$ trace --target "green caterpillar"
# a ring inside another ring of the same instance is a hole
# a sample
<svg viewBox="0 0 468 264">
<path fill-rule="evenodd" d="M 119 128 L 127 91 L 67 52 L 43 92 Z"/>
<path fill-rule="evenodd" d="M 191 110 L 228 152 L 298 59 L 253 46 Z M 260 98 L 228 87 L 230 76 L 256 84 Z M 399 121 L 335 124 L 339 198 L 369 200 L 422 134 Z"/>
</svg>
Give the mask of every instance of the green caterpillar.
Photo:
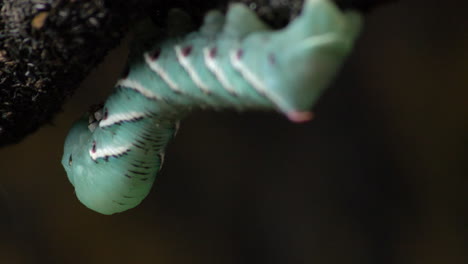
<svg viewBox="0 0 468 264">
<path fill-rule="evenodd" d="M 183 37 L 153 42 L 152 47 L 145 52 L 139 52 L 142 43 L 135 46 L 128 72 L 121 77 L 112 93 L 101 108 L 77 121 L 67 136 L 62 163 L 80 201 L 89 208 L 103 214 L 113 214 L 135 207 L 147 196 L 158 172 L 163 164 L 165 147 L 176 133 L 179 121 L 194 108 L 206 108 L 219 109 L 232 108 L 240 110 L 261 109 L 282 111 L 292 122 L 302 122 L 311 119 L 310 109 L 350 51 L 361 27 L 361 16 L 353 11 L 341 12 L 330 0 L 305 0 L 302 13 L 284 29 L 273 31 L 243 4 L 231 4 L 225 18 L 219 11 L 212 11 L 207 14 L 200 29 Z"/>
</svg>

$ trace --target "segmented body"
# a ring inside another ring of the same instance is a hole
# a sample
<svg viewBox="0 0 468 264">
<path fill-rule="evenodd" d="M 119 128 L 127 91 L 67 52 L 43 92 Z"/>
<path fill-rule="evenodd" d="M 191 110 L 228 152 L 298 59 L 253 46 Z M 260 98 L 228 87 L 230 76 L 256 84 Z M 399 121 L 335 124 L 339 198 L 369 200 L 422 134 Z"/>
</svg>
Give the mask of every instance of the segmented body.
<svg viewBox="0 0 468 264">
<path fill-rule="evenodd" d="M 211 108 L 216 109 L 233 108 L 239 110 L 261 109 L 281 111 L 292 121 L 301 122 L 311 118 L 309 110 L 347 55 L 360 28 L 360 16 L 354 12 L 342 13 L 328 0 L 306 0 L 302 14 L 285 29 L 274 31 L 259 20 L 256 15 L 242 4 L 230 5 L 226 18 L 217 11 L 208 13 L 200 30 L 179 38 L 175 38 L 155 43 L 147 52 L 139 53 L 131 60 L 129 69 L 118 82 L 114 90 L 101 109 L 77 122 L 67 138 L 62 162 L 81 202 L 93 210 L 106 214 L 124 211 L 139 204 L 148 193 L 163 162 L 166 145 L 177 131 L 178 121 L 194 108 Z"/>
</svg>

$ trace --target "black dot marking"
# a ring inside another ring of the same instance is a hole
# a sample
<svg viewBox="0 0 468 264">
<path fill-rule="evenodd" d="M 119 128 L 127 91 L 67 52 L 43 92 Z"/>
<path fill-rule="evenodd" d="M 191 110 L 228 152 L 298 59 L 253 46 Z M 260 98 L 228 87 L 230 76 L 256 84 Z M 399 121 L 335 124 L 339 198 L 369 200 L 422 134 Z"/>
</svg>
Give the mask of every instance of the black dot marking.
<svg viewBox="0 0 468 264">
<path fill-rule="evenodd" d="M 114 200 L 111 201 L 119 205 L 121 205 L 122 206 L 127 204 L 119 202 L 118 202 Z"/>
<path fill-rule="evenodd" d="M 139 143 L 141 146 L 145 146 L 146 144 L 146 143 L 138 139 L 135 139 L 135 142 Z"/>
<path fill-rule="evenodd" d="M 146 166 L 144 166 L 131 163 L 132 166 L 138 168 L 146 169 L 150 169 L 152 167 Z"/>
<path fill-rule="evenodd" d="M 268 56 L 268 59 L 270 64 L 275 65 L 276 63 L 276 58 L 274 54 L 270 53 Z"/>
<path fill-rule="evenodd" d="M 241 59 L 244 54 L 244 51 L 242 49 L 238 49 L 236 53 L 236 55 L 237 59 Z"/>
<path fill-rule="evenodd" d="M 147 148 L 145 148 L 142 146 L 138 144 L 132 143 L 132 145 L 138 148 L 143 150 L 147 150 Z"/>
<path fill-rule="evenodd" d="M 209 52 L 209 57 L 211 58 L 215 58 L 217 54 L 217 49 L 218 48 L 214 47 L 210 49 Z"/>
<path fill-rule="evenodd" d="M 92 153 L 96 153 L 96 141 L 93 141 L 92 150 L 91 148 Z"/>
<path fill-rule="evenodd" d="M 190 46 L 186 46 L 181 49 L 181 52 L 184 57 L 185 57 L 189 56 L 192 51 L 192 46 L 188 45 Z"/>
<path fill-rule="evenodd" d="M 182 91 L 178 90 L 175 90 L 171 89 L 174 94 L 178 94 L 178 95 L 182 94 Z M 168 102 L 168 100 L 165 101 Z"/>
<path fill-rule="evenodd" d="M 142 172 L 130 170 L 127 171 L 133 174 L 142 175 L 147 175 L 150 173 L 146 172 Z"/>
<path fill-rule="evenodd" d="M 126 174 L 125 174 L 124 176 L 130 179 L 134 178 L 130 175 Z"/>
<path fill-rule="evenodd" d="M 68 164 L 69 162 L 69 166 L 72 166 L 73 161 L 72 156 L 70 153 Z"/>
<path fill-rule="evenodd" d="M 158 59 L 161 53 L 161 49 L 160 48 L 156 48 L 156 49 L 150 52 L 149 55 L 150 59 L 153 61 Z"/>
<path fill-rule="evenodd" d="M 104 108 L 103 120 L 106 120 L 108 117 L 108 109 L 106 108 Z"/>
</svg>

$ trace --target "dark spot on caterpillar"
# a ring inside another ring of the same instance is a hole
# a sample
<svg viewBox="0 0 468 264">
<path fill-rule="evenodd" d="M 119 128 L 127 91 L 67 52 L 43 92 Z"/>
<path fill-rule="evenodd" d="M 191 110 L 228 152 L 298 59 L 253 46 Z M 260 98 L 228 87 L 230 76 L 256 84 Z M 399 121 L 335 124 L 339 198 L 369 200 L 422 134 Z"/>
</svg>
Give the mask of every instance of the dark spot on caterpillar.
<svg viewBox="0 0 468 264">
<path fill-rule="evenodd" d="M 132 166 L 138 168 L 146 169 L 150 169 L 152 167 L 138 165 L 133 163 L 131 163 Z"/>
<path fill-rule="evenodd" d="M 124 122 L 134 122 L 142 120 L 144 117 L 140 117 L 142 116 L 134 118 L 133 118 L 129 120 L 125 120 Z"/>
<path fill-rule="evenodd" d="M 148 111 L 148 112 L 145 113 L 150 117 L 158 117 L 161 115 L 156 112 L 152 111 Z"/>
<path fill-rule="evenodd" d="M 153 61 L 158 59 L 161 53 L 161 49 L 160 48 L 156 48 L 156 49 L 150 52 L 149 55 L 150 59 L 153 60 Z"/>
<path fill-rule="evenodd" d="M 72 156 L 70 153 L 69 159 L 69 163 L 68 161 L 70 167 L 71 165 L 72 167 L 73 158 L 72 160 Z"/>
<path fill-rule="evenodd" d="M 153 150 L 158 151 L 160 149 L 165 147 L 167 145 L 163 143 L 164 144 L 152 144 L 151 147 Z"/>
<path fill-rule="evenodd" d="M 149 179 L 147 178 L 142 178 L 139 180 L 143 181 L 147 181 Z"/>
<path fill-rule="evenodd" d="M 165 142 L 164 141 L 156 140 L 152 142 L 153 144 L 153 146 L 164 146 L 165 144 Z"/>
<path fill-rule="evenodd" d="M 210 49 L 209 52 L 209 57 L 212 58 L 216 57 L 217 53 L 217 49 L 218 48 L 214 47 Z"/>
<path fill-rule="evenodd" d="M 106 108 L 104 108 L 103 120 L 106 120 L 108 117 L 108 109 Z"/>
<path fill-rule="evenodd" d="M 129 199 L 134 198 L 134 197 L 124 195 L 121 197 Z"/>
<path fill-rule="evenodd" d="M 239 94 L 235 91 L 231 90 L 227 91 L 231 94 L 231 96 L 235 97 L 239 97 Z"/>
<path fill-rule="evenodd" d="M 140 136 L 141 138 L 147 141 L 154 143 L 159 143 L 160 141 L 156 138 L 155 138 L 148 136 Z"/>
<path fill-rule="evenodd" d="M 154 145 L 152 147 L 154 148 L 152 149 L 156 151 L 164 147 L 165 145 L 166 144 L 162 144 L 158 145 Z"/>
<path fill-rule="evenodd" d="M 132 143 L 132 145 L 140 149 L 145 150 L 147 149 L 142 146 L 138 144 Z"/>
<path fill-rule="evenodd" d="M 192 50 L 192 46 L 188 45 L 190 46 L 183 47 L 181 50 L 182 55 L 185 57 L 189 56 Z"/>
<path fill-rule="evenodd" d="M 212 95 L 212 92 L 209 90 L 204 89 L 203 92 L 205 95 L 210 96 Z"/>
<path fill-rule="evenodd" d="M 268 56 L 268 61 L 269 59 L 270 64 L 274 64 L 272 65 L 276 64 L 276 58 L 274 54 L 270 53 Z"/>
<path fill-rule="evenodd" d="M 236 53 L 236 55 L 237 59 L 241 59 L 243 55 L 244 51 L 242 49 L 238 49 Z"/>
<path fill-rule="evenodd" d="M 91 148 L 92 153 L 96 153 L 96 141 L 93 141 L 92 146 L 92 150 Z"/>
<path fill-rule="evenodd" d="M 133 174 L 142 175 L 147 175 L 150 173 L 146 172 L 142 172 L 130 170 L 127 171 Z"/>
<path fill-rule="evenodd" d="M 131 175 L 125 174 L 124 176 L 130 179 L 133 178 Z"/>
<path fill-rule="evenodd" d="M 140 148 L 146 148 L 146 144 L 144 142 L 138 141 L 135 139 L 135 142 L 132 142 L 132 144 Z"/>
<path fill-rule="evenodd" d="M 114 200 L 111 201 L 118 204 L 118 205 L 122 205 L 122 206 L 126 204 L 124 203 L 118 202 Z"/>
<path fill-rule="evenodd" d="M 183 94 L 181 90 L 172 90 L 173 93 L 178 94 L 178 95 Z M 170 102 L 169 99 L 166 99 L 165 102 L 168 103 Z"/>
<path fill-rule="evenodd" d="M 139 136 L 143 139 L 149 141 L 154 141 L 154 139 L 150 137 L 146 136 Z"/>
<path fill-rule="evenodd" d="M 140 140 L 136 139 L 134 140 L 142 146 L 145 146 L 146 145 L 145 142 L 144 142 Z"/>
<path fill-rule="evenodd" d="M 106 161 L 104 162 L 108 162 L 109 160 L 109 156 L 105 156 L 103 159 Z"/>
</svg>

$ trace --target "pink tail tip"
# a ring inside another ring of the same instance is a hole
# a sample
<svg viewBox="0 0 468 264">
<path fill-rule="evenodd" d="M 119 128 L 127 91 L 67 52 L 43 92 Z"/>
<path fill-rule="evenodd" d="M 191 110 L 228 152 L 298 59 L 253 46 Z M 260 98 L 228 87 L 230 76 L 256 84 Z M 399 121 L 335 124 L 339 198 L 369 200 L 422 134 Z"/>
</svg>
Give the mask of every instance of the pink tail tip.
<svg viewBox="0 0 468 264">
<path fill-rule="evenodd" d="M 296 111 L 292 111 L 287 113 L 286 114 L 286 115 L 290 121 L 297 123 L 300 123 L 310 121 L 314 116 L 312 112 L 304 112 Z"/>
</svg>

